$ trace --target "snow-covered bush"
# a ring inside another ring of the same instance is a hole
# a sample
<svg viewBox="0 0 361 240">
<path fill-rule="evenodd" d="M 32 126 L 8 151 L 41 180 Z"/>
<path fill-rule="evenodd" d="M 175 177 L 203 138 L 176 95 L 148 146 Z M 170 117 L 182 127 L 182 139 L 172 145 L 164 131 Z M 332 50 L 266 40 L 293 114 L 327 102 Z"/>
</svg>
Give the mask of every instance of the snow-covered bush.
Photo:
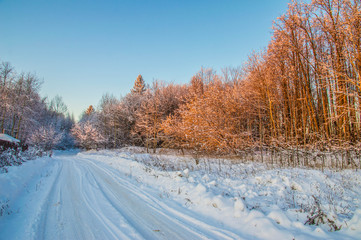
<svg viewBox="0 0 361 240">
<path fill-rule="evenodd" d="M 43 127 L 43 126 L 33 132 L 30 138 L 30 143 L 40 149 L 45 151 L 49 151 L 53 149 L 53 147 L 61 141 L 63 137 L 63 133 L 55 131 L 55 128 L 51 126 L 47 127 Z"/>
<path fill-rule="evenodd" d="M 18 166 L 20 165 L 27 160 L 31 160 L 36 158 L 37 157 L 42 155 L 42 151 L 37 148 L 30 147 L 25 151 L 21 151 L 20 148 L 10 148 L 4 151 L 0 151 L 0 173 L 7 172 L 8 172 L 7 167 L 12 166 Z"/>
<path fill-rule="evenodd" d="M 315 202 L 308 216 L 307 215 L 307 220 L 304 225 L 314 225 L 318 226 L 324 224 L 328 225 L 330 227 L 330 231 L 336 231 L 340 230 L 342 226 L 337 226 L 335 217 L 332 217 L 327 215 L 325 210 L 322 209 L 319 199 L 318 200 L 315 196 L 311 196 L 313 197 Z"/>
<path fill-rule="evenodd" d="M 22 164 L 22 160 L 20 154 L 18 150 L 11 148 L 8 149 L 0 153 L 0 172 L 7 172 L 7 167 L 10 166 L 16 165 L 20 165 Z"/>
<path fill-rule="evenodd" d="M 88 150 L 92 149 L 96 149 L 101 146 L 104 141 L 104 138 L 100 132 L 94 124 L 93 125 L 91 121 L 83 121 L 85 122 L 80 122 L 76 124 L 75 125 L 72 129 L 72 133 L 80 147 Z"/>
</svg>

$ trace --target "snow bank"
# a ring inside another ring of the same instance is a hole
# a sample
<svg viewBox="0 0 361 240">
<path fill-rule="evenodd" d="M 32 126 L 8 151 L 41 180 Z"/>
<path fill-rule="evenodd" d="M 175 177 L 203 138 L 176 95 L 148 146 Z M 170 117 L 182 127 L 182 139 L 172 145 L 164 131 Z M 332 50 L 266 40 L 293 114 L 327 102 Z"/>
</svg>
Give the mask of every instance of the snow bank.
<svg viewBox="0 0 361 240">
<path fill-rule="evenodd" d="M 196 215 L 200 215 L 208 221 L 214 221 L 219 223 L 227 229 L 247 238 L 270 239 L 345 239 L 361 239 L 361 173 L 349 170 L 335 172 L 329 170 L 322 172 L 317 170 L 301 169 L 268 169 L 266 165 L 251 163 L 246 164 L 224 159 L 200 159 L 198 166 L 194 159 L 187 157 L 152 155 L 143 153 L 138 149 L 136 154 L 122 150 L 79 153 L 78 157 L 93 159 L 113 167 L 121 174 L 131 179 L 138 184 L 157 193 L 160 201 L 170 205 L 176 203 Z M 325 224 L 315 225 L 304 225 L 308 218 L 315 217 L 317 206 L 315 199 L 320 203 L 320 210 L 325 214 Z M 333 221 L 333 224 L 342 229 L 334 232 L 332 226 L 327 220 Z"/>
<path fill-rule="evenodd" d="M 130 189 L 136 188 L 140 191 L 132 191 L 133 196 L 137 196 L 153 206 L 165 210 L 162 214 L 168 215 L 177 222 L 187 219 L 198 227 L 202 225 L 215 226 L 225 232 L 234 234 L 232 238 L 241 239 L 361 239 L 361 173 L 349 170 L 339 171 L 321 171 L 306 169 L 271 169 L 265 165 L 253 163 L 240 163 L 234 160 L 218 159 L 198 159 L 198 165 L 192 157 L 167 156 L 144 154 L 138 148 L 138 153 L 121 150 L 92 151 L 80 153 L 70 153 L 62 158 L 55 155 L 53 159 L 44 157 L 33 161 L 29 161 L 18 167 L 9 167 L 9 173 L 0 174 L 0 239 L 36 239 L 41 233 L 44 216 L 48 214 L 46 205 L 57 211 L 58 203 L 48 199 L 60 174 L 66 175 L 77 161 L 86 171 L 82 172 L 77 168 L 74 174 L 82 179 L 81 183 L 86 183 L 85 179 L 94 179 L 91 185 L 85 185 L 90 189 L 98 189 L 91 169 L 107 169 L 107 175 L 100 171 L 96 174 L 104 176 L 103 183 L 122 184 Z M 320 225 L 304 225 L 311 219 Z M 54 228 L 62 232 L 62 224 Z M 94 199 L 105 196 L 90 195 Z M 49 213 L 56 219 L 57 215 Z M 62 167 L 66 163 L 67 168 Z"/>
<path fill-rule="evenodd" d="M 8 167 L 8 173 L 0 174 L 0 226 L 1 232 L 0 239 L 11 239 L 7 236 L 12 236 L 16 235 L 16 239 L 33 239 L 36 232 L 34 219 L 39 219 L 39 215 L 42 211 L 42 207 L 45 199 L 51 188 L 51 184 L 56 174 L 52 174 L 57 170 L 56 164 L 58 163 L 47 157 L 43 157 L 36 160 L 24 162 L 21 166 L 12 166 Z M 18 229 L 13 226 L 26 226 L 26 229 Z"/>
</svg>

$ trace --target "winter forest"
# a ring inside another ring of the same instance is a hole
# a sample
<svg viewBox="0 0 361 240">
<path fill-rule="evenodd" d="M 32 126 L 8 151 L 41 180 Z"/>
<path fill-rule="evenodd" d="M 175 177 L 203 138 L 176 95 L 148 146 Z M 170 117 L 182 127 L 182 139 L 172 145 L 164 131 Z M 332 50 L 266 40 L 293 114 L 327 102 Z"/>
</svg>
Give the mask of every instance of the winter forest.
<svg viewBox="0 0 361 240">
<path fill-rule="evenodd" d="M 204 9 L 204 2 L 198 1 L 167 4 L 163 1 L 141 2 L 126 1 L 92 2 L 72 1 L 58 5 L 32 2 L 24 7 L 25 2 L 5 1 L 8 8 L 1 13 L 22 7 L 27 11 L 30 5 L 34 5 L 34 12 L 25 18 L 35 15 L 37 7 L 48 14 L 59 7 L 68 10 L 70 5 L 74 11 L 68 16 L 62 11 L 51 20 L 64 25 L 57 27 L 66 40 L 60 51 L 68 47 L 72 51 L 84 44 L 83 51 L 51 55 L 51 59 L 67 57 L 62 68 L 43 67 L 57 77 L 62 78 L 59 70 L 68 70 L 74 92 L 70 92 L 68 84 L 63 79 L 53 98 L 41 96 L 42 79 L 32 72 L 22 72 L 4 58 L 0 62 L 0 238 L 9 239 L 325 239 L 361 239 L 361 0 L 311 0 L 306 2 L 291 0 L 285 13 L 273 21 L 270 42 L 260 51 L 251 51 L 242 66 L 213 69 L 208 67 L 192 68 L 187 74 L 186 65 L 176 65 L 189 79 L 183 83 L 148 79 L 147 68 L 158 72 L 158 67 L 173 74 L 178 70 L 163 66 L 170 58 L 163 58 L 156 46 L 162 46 L 169 38 L 164 38 L 161 43 L 147 45 L 142 37 L 140 42 L 132 42 L 140 36 L 128 33 L 141 32 L 137 27 L 155 27 L 148 31 L 163 30 L 164 19 L 174 21 L 168 26 L 177 32 L 198 21 L 191 19 L 187 24 L 171 25 L 184 19 L 183 11 L 199 14 L 198 8 Z M 134 64 L 123 52 L 112 55 L 105 50 L 105 40 L 133 36 L 126 41 L 110 48 L 108 52 L 123 51 L 131 45 L 138 53 L 150 48 L 163 62 L 148 66 L 150 53 L 134 57 L 137 70 L 129 67 Z M 243 7 L 261 12 L 258 3 L 252 7 L 247 3 L 207 1 L 213 7 L 206 8 L 199 24 L 213 20 L 211 34 L 215 34 L 213 12 L 225 4 L 224 12 L 228 15 L 232 7 L 237 17 Z M 124 27 L 122 19 L 128 19 L 134 10 L 139 18 L 139 5 L 143 13 L 160 13 L 165 15 L 151 23 L 144 24 L 145 15 L 140 23 Z M 116 61 L 115 71 L 122 73 L 124 80 L 104 73 L 113 70 L 98 66 L 106 56 L 104 66 Z M 101 69 L 102 80 L 99 84 L 88 78 Z M 62 22 L 69 19 L 82 19 L 73 29 Z M 82 112 L 78 118 L 71 115 L 72 107 L 75 102 Z M 190 48 L 182 39 L 172 45 L 182 50 Z M 115 35 L 97 38 L 102 28 Z M 40 29 L 49 36 L 49 25 L 53 33 L 53 24 L 47 24 Z M 86 45 L 80 38 L 91 39 L 98 45 Z M 85 88 L 83 78 L 99 95 Z M 105 89 L 118 89 L 115 95 L 106 93 Z M 96 96 L 95 104 L 87 99 L 86 95 Z M 119 98 L 125 81 L 130 84 Z M 63 96 L 55 95 L 61 92 L 60 85 L 66 87 Z M 165 47 L 166 56 L 177 57 Z M 97 55 L 90 46 L 99 46 Z M 60 42 L 55 41 L 47 47 L 57 46 Z M 90 62 L 84 62 L 88 55 L 93 57 Z M 117 86 L 108 83 L 117 78 Z M 189 53 L 185 53 L 187 62 L 191 61 Z M 66 105 L 69 97 L 77 97 Z M 75 73 L 65 66 L 74 66 Z M 91 27 L 80 34 L 79 29 Z M 120 12 L 129 14 L 117 18 Z M 35 64 L 40 69 L 45 62 Z M 91 21 L 99 25 L 94 29 Z M 224 60 L 221 55 L 213 59 Z M 91 64 L 98 64 L 93 70 Z M 193 28 L 199 31 L 199 25 Z"/>
<path fill-rule="evenodd" d="M 143 146 L 150 152 L 155 152 L 160 148 L 179 149 L 180 152 L 189 151 L 193 154 L 232 155 L 247 159 L 297 166 L 348 168 L 359 168 L 361 149 L 361 9 L 359 0 L 315 0 L 310 3 L 290 2 L 287 12 L 274 21 L 272 40 L 263 51 L 251 53 L 247 61 L 240 67 L 222 69 L 221 73 L 204 67 L 193 76 L 188 84 L 177 84 L 156 80 L 148 84 L 139 74 L 130 92 L 120 99 L 108 94 L 104 94 L 97 107 L 89 106 L 77 123 L 68 113 L 60 95 L 49 101 L 39 95 L 40 81 L 35 75 L 28 73 L 19 73 L 7 62 L 1 63 L 0 90 L 0 131 L 19 139 L 24 143 L 45 150 L 78 147 L 86 149 L 118 148 L 124 146 Z"/>
</svg>

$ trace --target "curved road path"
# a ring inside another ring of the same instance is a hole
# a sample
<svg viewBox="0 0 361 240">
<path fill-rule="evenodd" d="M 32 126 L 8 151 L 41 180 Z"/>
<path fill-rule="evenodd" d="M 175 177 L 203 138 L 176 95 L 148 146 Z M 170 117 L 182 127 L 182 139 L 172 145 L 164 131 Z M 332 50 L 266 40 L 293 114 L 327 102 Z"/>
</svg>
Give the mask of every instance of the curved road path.
<svg viewBox="0 0 361 240">
<path fill-rule="evenodd" d="M 32 225 L 34 239 L 157 239 L 240 239 L 240 237 L 231 232 L 205 222 L 193 215 L 187 214 L 181 206 L 174 204 L 168 206 L 153 193 L 131 182 L 128 177 L 123 176 L 110 166 L 98 162 L 91 159 L 70 156 L 55 156 L 52 161 L 51 177 L 46 178 L 42 181 L 51 181 L 48 185 L 48 191 L 44 195 L 43 204 L 36 220 Z"/>
</svg>

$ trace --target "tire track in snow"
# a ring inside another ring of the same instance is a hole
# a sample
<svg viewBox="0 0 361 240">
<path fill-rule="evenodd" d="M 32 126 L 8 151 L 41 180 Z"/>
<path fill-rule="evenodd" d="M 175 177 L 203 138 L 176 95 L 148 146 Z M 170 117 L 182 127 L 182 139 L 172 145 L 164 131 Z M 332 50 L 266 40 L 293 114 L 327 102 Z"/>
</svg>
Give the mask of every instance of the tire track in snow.
<svg viewBox="0 0 361 240">
<path fill-rule="evenodd" d="M 39 214 L 39 218 L 40 218 L 37 228 L 38 230 L 36 231 L 37 237 L 36 235 L 35 239 L 44 239 L 44 231 L 42 230 L 46 229 L 46 227 L 47 221 L 44 220 L 48 218 L 48 217 L 51 201 L 48 200 L 51 199 L 52 199 L 55 194 L 55 187 L 57 183 L 58 185 L 60 175 L 62 171 L 63 165 L 61 161 L 58 161 L 56 165 L 60 165 L 61 166 L 57 166 L 57 169 L 56 176 L 51 185 L 50 190 L 45 199 L 44 200 L 44 204 L 43 204 L 41 212 Z"/>
<path fill-rule="evenodd" d="M 41 219 L 39 223 L 36 239 L 241 239 L 236 234 L 210 225 L 189 215 L 182 213 L 182 209 L 175 209 L 161 202 L 150 193 L 148 193 L 132 183 L 127 179 L 120 177 L 114 169 L 98 164 L 95 161 L 74 156 L 54 157 L 60 164 L 57 175 L 47 196 L 46 203 L 41 213 Z"/>
<path fill-rule="evenodd" d="M 122 232 L 128 233 L 130 229 L 124 229 L 120 230 L 113 222 L 109 221 L 107 215 L 114 215 L 112 211 L 102 212 L 103 208 L 107 203 L 98 192 L 95 191 L 96 187 L 89 182 L 89 171 L 76 162 L 70 159 L 63 158 L 55 160 L 62 161 L 62 167 L 59 173 L 59 177 L 54 181 L 52 189 L 48 195 L 47 199 L 47 203 L 44 207 L 42 218 L 38 227 L 38 233 L 36 239 L 127 239 L 134 239 L 134 234 L 130 236 Z"/>
<path fill-rule="evenodd" d="M 153 235 L 155 229 L 164 234 L 164 238 L 169 239 L 183 239 L 187 238 L 192 239 L 215 239 L 240 239 L 240 237 L 233 233 L 212 226 L 185 214 L 162 203 L 157 199 L 145 192 L 137 186 L 122 178 L 109 169 L 102 167 L 90 160 L 84 160 L 94 168 L 93 174 L 96 173 L 101 175 L 97 179 L 99 185 L 103 186 L 103 194 L 108 196 L 108 200 L 115 206 L 120 202 L 126 200 L 127 203 L 132 203 L 132 206 L 125 206 L 128 213 L 124 212 L 124 207 L 117 207 L 119 211 L 128 216 L 128 220 L 134 225 L 138 225 L 144 227 L 138 230 L 141 232 L 145 231 L 144 226 L 147 227 L 148 232 L 142 234 L 147 240 L 149 232 Z M 99 183 L 99 179 L 104 180 Z M 145 215 L 147 212 L 151 213 Z"/>
</svg>

